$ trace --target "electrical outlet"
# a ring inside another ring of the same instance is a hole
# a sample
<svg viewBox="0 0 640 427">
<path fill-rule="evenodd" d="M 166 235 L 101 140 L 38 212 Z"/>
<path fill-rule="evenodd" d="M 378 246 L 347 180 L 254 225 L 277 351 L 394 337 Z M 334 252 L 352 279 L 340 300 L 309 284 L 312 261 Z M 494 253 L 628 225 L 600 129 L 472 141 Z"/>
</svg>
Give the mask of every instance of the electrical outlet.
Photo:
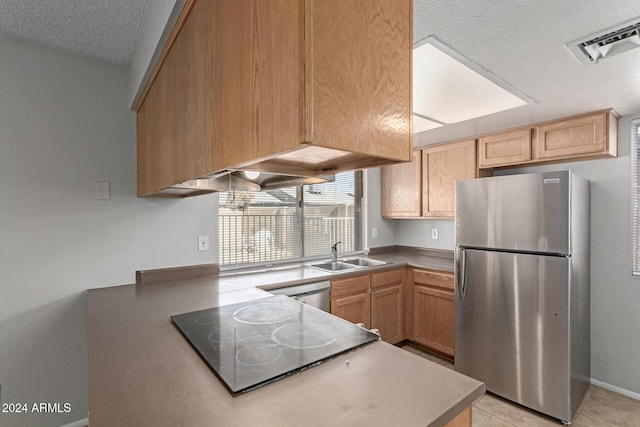
<svg viewBox="0 0 640 427">
<path fill-rule="evenodd" d="M 371 231 L 371 237 L 372 239 L 376 239 L 378 236 L 378 232 L 377 228 L 372 228 Z"/>
<path fill-rule="evenodd" d="M 198 236 L 198 251 L 209 251 L 209 236 L 207 235 L 202 235 Z"/>
<path fill-rule="evenodd" d="M 439 232 L 438 228 L 432 228 L 431 231 L 431 237 L 433 240 L 437 240 L 439 237 Z"/>
</svg>

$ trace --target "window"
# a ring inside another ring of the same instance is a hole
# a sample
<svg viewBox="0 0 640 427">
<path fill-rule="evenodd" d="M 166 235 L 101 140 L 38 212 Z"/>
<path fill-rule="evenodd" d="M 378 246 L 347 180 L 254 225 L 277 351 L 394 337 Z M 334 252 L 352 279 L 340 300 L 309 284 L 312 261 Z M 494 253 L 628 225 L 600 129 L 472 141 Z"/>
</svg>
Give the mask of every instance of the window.
<svg viewBox="0 0 640 427">
<path fill-rule="evenodd" d="M 639 222 L 640 218 L 639 212 L 640 198 L 639 170 L 640 166 L 640 119 L 632 120 L 631 162 L 632 160 L 632 274 L 636 276 L 640 276 L 640 226 Z"/>
<path fill-rule="evenodd" d="M 248 264 L 264 264 L 308 258 L 329 257 L 331 245 L 338 241 L 342 242 L 338 247 L 340 253 L 351 253 L 363 250 L 362 196 L 363 192 L 362 171 L 337 174 L 334 182 L 256 192 L 233 191 L 220 193 L 219 200 L 219 263 L 223 266 L 238 266 Z"/>
</svg>

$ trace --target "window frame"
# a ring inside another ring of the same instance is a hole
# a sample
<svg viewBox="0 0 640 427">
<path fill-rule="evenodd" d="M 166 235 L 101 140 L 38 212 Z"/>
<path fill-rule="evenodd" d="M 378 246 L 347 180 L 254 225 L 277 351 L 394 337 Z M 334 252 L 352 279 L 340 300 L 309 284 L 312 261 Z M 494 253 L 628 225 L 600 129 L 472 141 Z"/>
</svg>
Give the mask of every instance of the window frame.
<svg viewBox="0 0 640 427">
<path fill-rule="evenodd" d="M 640 118 L 636 118 L 631 121 L 631 150 L 630 154 L 631 168 L 631 254 L 631 273 L 632 277 L 640 277 L 640 174 Z"/>
<path fill-rule="evenodd" d="M 276 270 L 278 266 L 279 268 L 289 268 L 293 265 L 301 265 L 316 261 L 329 259 L 331 255 L 329 251 L 324 255 L 296 257 L 278 260 L 262 261 L 237 264 L 221 264 L 222 247 L 218 247 L 218 264 L 221 272 L 244 270 L 255 270 L 266 269 L 270 271 Z M 367 203 L 367 176 L 365 170 L 354 171 L 356 179 L 355 188 L 360 188 L 359 203 L 355 200 L 354 212 L 360 212 L 360 233 L 361 249 L 348 252 L 339 252 L 339 257 L 344 257 L 360 255 L 368 253 L 366 209 Z M 298 188 L 299 200 L 300 205 L 297 209 L 304 210 L 304 188 L 303 184 L 298 186 L 291 186 Z M 221 232 L 220 222 L 218 220 L 217 234 L 218 239 Z M 304 228 L 302 228 L 300 233 L 304 233 Z"/>
</svg>

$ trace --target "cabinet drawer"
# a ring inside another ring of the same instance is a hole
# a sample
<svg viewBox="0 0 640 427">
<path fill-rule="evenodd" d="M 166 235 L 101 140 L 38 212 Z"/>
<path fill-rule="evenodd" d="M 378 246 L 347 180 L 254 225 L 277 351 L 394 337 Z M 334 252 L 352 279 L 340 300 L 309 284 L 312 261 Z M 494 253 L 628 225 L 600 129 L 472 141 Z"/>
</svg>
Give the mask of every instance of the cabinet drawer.
<svg viewBox="0 0 640 427">
<path fill-rule="evenodd" d="M 369 291 L 370 278 L 368 274 L 363 276 L 352 277 L 331 281 L 331 291 L 330 295 L 331 299 L 351 295 Z"/>
<path fill-rule="evenodd" d="M 401 284 L 403 281 L 403 268 L 396 269 L 372 274 L 371 277 L 371 288 L 374 289 L 380 288 L 388 286 Z"/>
<path fill-rule="evenodd" d="M 413 280 L 414 284 L 419 285 L 423 285 L 441 288 L 446 289 L 453 291 L 454 289 L 454 277 L 452 273 L 430 271 L 428 270 L 423 270 L 413 269 Z"/>
</svg>

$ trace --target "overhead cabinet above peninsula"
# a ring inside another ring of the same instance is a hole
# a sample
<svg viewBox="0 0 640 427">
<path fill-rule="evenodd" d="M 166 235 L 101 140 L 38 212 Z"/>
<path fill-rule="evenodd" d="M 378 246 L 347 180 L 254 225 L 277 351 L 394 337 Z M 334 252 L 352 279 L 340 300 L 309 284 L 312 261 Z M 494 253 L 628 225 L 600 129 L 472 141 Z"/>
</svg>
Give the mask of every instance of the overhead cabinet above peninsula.
<svg viewBox="0 0 640 427">
<path fill-rule="evenodd" d="M 197 187 L 177 189 L 169 187 L 197 178 L 226 175 L 229 171 L 246 170 L 283 174 L 313 176 L 410 160 L 412 155 L 411 111 L 412 0 L 245 0 L 195 0 L 187 2 L 137 109 L 138 131 L 138 192 L 139 196 L 199 194 Z"/>
</svg>

